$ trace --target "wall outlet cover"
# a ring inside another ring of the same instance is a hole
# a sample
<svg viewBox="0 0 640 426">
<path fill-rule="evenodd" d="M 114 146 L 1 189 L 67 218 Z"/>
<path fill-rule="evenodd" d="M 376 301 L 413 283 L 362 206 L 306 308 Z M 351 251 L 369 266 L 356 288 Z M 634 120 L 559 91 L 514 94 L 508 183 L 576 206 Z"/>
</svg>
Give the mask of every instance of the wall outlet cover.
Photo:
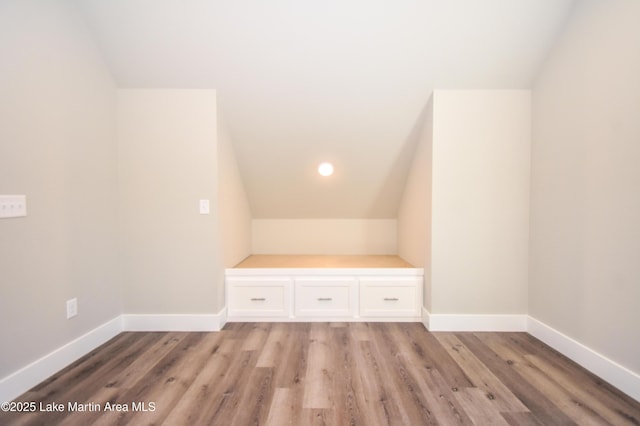
<svg viewBox="0 0 640 426">
<path fill-rule="evenodd" d="M 27 215 L 26 204 L 26 195 L 0 195 L 0 218 L 10 218 L 23 217 Z"/>
<path fill-rule="evenodd" d="M 77 298 L 74 298 L 66 301 L 66 307 L 67 319 L 69 319 L 77 315 L 78 311 L 77 306 Z"/>
</svg>

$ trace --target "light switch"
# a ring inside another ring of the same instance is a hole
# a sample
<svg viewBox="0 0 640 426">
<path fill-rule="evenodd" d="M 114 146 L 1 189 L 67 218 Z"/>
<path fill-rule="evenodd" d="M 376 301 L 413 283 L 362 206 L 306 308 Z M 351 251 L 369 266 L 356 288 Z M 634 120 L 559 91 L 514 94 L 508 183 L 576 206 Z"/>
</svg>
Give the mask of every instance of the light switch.
<svg viewBox="0 0 640 426">
<path fill-rule="evenodd" d="M 199 208 L 200 214 L 210 214 L 210 201 L 207 199 L 201 199 L 199 202 Z"/>
<path fill-rule="evenodd" d="M 66 307 L 67 319 L 74 317 L 78 314 L 78 307 L 77 298 L 72 298 L 74 299 L 67 300 L 66 303 Z"/>
<path fill-rule="evenodd" d="M 26 195 L 0 195 L 0 218 L 8 218 L 23 217 L 27 215 L 26 206 Z"/>
</svg>

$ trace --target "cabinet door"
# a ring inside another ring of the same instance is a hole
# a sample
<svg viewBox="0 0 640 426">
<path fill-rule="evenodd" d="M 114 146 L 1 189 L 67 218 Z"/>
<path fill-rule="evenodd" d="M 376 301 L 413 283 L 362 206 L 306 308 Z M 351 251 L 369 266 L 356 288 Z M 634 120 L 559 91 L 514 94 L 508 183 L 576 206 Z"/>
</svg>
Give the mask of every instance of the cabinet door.
<svg viewBox="0 0 640 426">
<path fill-rule="evenodd" d="M 290 278 L 267 277 L 243 278 L 230 278 L 227 278 L 227 291 L 228 317 L 286 317 L 290 315 L 291 311 L 291 303 L 292 281 Z"/>
<path fill-rule="evenodd" d="M 357 311 L 357 280 L 354 278 L 322 277 L 311 277 L 307 278 L 297 278 L 295 281 L 295 315 L 301 317 L 353 317 Z"/>
<path fill-rule="evenodd" d="M 422 277 L 360 277 L 360 315 L 363 317 L 418 317 L 421 315 L 422 293 Z"/>
</svg>

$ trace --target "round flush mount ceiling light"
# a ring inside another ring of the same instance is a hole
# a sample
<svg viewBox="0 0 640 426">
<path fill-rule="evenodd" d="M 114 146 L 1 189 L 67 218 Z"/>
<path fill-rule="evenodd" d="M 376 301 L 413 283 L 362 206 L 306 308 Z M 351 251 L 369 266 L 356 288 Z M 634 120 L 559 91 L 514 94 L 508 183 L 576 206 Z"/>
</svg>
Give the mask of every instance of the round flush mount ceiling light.
<svg viewBox="0 0 640 426">
<path fill-rule="evenodd" d="M 318 173 L 321 175 L 326 177 L 332 175 L 334 171 L 334 168 L 332 164 L 327 162 L 322 162 L 318 167 Z"/>
</svg>

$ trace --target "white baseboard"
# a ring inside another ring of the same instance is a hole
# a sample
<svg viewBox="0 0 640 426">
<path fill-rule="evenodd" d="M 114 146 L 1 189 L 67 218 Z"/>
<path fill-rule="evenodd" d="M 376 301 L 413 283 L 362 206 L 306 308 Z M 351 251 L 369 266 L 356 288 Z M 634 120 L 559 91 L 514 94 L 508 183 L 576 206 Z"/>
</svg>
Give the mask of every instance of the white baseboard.
<svg viewBox="0 0 640 426">
<path fill-rule="evenodd" d="M 224 327 L 228 320 L 228 313 L 226 305 L 219 313 L 218 315 L 219 317 L 219 330 L 222 330 L 223 326 Z"/>
<path fill-rule="evenodd" d="M 483 314 L 432 314 L 423 307 L 423 323 L 428 330 L 433 331 L 453 331 L 457 332 L 468 331 L 478 332 L 489 331 L 511 332 L 520 331 L 522 332 L 527 330 L 527 316 L 518 314 L 499 314 L 495 315 Z"/>
<path fill-rule="evenodd" d="M 0 402 L 10 401 L 78 359 L 97 347 L 114 337 L 122 331 L 122 321 L 120 315 L 57 349 L 6 377 L 0 380 Z"/>
<path fill-rule="evenodd" d="M 217 314 L 163 314 L 159 315 L 131 314 L 126 314 L 122 315 L 124 331 L 220 331 L 226 322 L 226 308 L 224 308 Z"/>
<path fill-rule="evenodd" d="M 429 330 L 430 330 L 430 319 L 431 315 L 429 311 L 424 307 L 422 307 L 422 322 L 426 329 Z"/>
<path fill-rule="evenodd" d="M 640 375 L 622 366 L 575 340 L 539 321 L 532 317 L 528 317 L 527 326 L 527 332 L 577 363 L 583 367 L 611 384 L 637 401 L 640 401 Z"/>
<path fill-rule="evenodd" d="M 10 401 L 123 331 L 220 331 L 227 321 L 227 311 L 225 306 L 218 314 L 192 315 L 121 315 L 79 337 L 4 378 L 0 379 L 0 402 Z M 467 315 L 433 314 L 422 308 L 422 322 L 429 331 L 525 331 L 558 351 L 635 399 L 640 402 L 640 375 L 620 365 L 556 330 L 533 318 L 525 315 Z"/>
<path fill-rule="evenodd" d="M 570 337 L 527 315 L 467 315 L 445 314 L 432 314 L 423 307 L 422 314 L 422 322 L 429 331 L 447 331 L 452 332 L 475 331 L 514 331 L 527 332 L 617 388 L 636 400 L 640 402 L 640 375 L 620 365 Z"/>
<path fill-rule="evenodd" d="M 227 312 L 225 307 L 218 314 L 202 315 L 121 315 L 79 337 L 46 355 L 4 378 L 0 379 L 0 402 L 10 401 L 104 343 L 124 331 L 220 331 L 226 322 Z"/>
</svg>

